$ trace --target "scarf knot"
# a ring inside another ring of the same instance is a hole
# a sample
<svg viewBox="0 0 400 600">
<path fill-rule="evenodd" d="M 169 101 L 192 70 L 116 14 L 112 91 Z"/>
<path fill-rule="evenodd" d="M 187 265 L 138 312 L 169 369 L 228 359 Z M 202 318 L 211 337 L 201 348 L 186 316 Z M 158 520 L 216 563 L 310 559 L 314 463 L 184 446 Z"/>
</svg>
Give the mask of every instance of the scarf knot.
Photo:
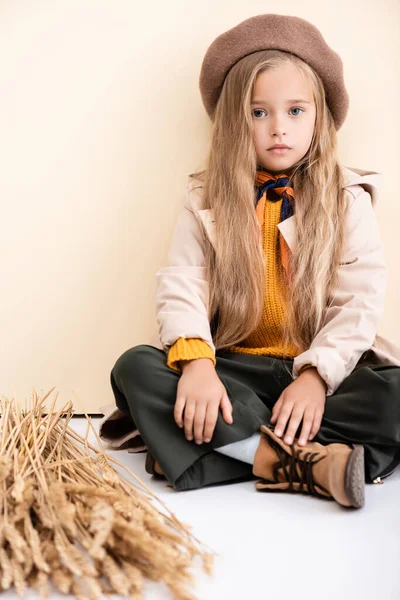
<svg viewBox="0 0 400 600">
<path fill-rule="evenodd" d="M 261 170 L 256 172 L 255 185 L 256 183 L 256 191 L 255 208 L 264 194 L 269 201 L 275 202 L 283 198 L 281 213 L 281 222 L 293 215 L 294 211 L 294 190 L 290 178 L 284 173 L 273 175 L 265 171 Z"/>
</svg>

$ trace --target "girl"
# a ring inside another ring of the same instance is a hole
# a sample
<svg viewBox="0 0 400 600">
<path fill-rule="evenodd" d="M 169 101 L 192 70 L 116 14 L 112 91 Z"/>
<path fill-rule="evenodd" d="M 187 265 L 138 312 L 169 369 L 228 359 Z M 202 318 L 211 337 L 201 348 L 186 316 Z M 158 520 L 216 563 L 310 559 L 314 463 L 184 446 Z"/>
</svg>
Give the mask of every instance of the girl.
<svg viewBox="0 0 400 600">
<path fill-rule="evenodd" d="M 313 25 L 297 17 L 269 14 L 248 19 L 214 39 L 203 60 L 200 78 L 201 97 L 214 125 L 206 169 L 189 177 L 183 209 L 178 218 L 166 266 L 157 272 L 157 318 L 160 329 L 153 343 L 136 346 L 122 353 L 111 372 L 111 384 L 117 407 L 104 417 L 100 430 L 102 438 L 117 445 L 125 441 L 138 451 L 147 449 L 146 471 L 166 478 L 177 491 L 223 482 L 257 477 L 256 490 L 301 492 L 335 500 L 344 507 L 364 506 L 364 482 L 379 482 L 400 464 L 400 349 L 375 333 L 384 309 L 387 271 L 382 241 L 374 213 L 379 175 L 339 165 L 336 133 L 347 115 L 348 97 L 343 80 L 342 62 Z"/>
</svg>

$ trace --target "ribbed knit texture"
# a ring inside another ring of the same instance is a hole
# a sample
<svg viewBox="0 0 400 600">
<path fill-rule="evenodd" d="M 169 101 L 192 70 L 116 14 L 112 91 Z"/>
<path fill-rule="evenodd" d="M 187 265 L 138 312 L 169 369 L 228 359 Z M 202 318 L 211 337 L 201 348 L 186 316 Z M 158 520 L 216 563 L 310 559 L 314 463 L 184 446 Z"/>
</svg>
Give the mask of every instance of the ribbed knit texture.
<svg viewBox="0 0 400 600">
<path fill-rule="evenodd" d="M 210 358 L 215 366 L 216 364 L 215 354 L 210 346 L 200 338 L 184 338 L 180 337 L 170 348 L 168 354 L 168 366 L 181 373 L 181 368 L 178 361 L 185 360 L 191 360 L 197 358 Z"/>
<path fill-rule="evenodd" d="M 282 293 L 282 287 L 285 283 L 284 274 L 281 257 L 282 248 L 286 249 L 283 238 L 279 234 L 278 224 L 282 219 L 282 208 L 283 198 L 269 200 L 266 192 L 255 207 L 262 230 L 263 246 L 266 257 L 266 264 L 267 272 L 264 308 L 261 321 L 257 328 L 245 339 L 238 344 L 227 347 L 224 351 L 246 354 L 265 355 L 279 358 L 286 357 L 293 358 L 299 354 L 299 350 L 293 343 L 284 347 L 282 340 L 284 323 L 286 318 L 286 310 L 285 303 Z M 216 362 L 215 356 L 210 346 L 202 340 L 197 338 L 180 338 L 169 348 L 167 365 L 176 371 L 181 372 L 179 361 L 201 358 L 210 358 L 215 366 Z M 302 369 L 308 368 L 313 365 L 305 365 Z"/>
</svg>

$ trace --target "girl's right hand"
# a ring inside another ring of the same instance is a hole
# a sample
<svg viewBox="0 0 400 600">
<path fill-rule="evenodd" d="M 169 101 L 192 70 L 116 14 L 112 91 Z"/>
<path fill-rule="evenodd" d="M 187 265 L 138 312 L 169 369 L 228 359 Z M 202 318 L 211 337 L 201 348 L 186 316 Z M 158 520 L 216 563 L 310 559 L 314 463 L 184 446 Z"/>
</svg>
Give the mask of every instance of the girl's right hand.
<svg viewBox="0 0 400 600">
<path fill-rule="evenodd" d="M 174 418 L 179 427 L 184 427 L 185 435 L 189 441 L 193 439 L 199 444 L 211 441 L 218 416 L 219 406 L 221 409 L 223 418 L 229 424 L 233 424 L 232 411 L 232 405 L 229 399 L 225 388 L 218 376 L 212 362 L 207 357 L 184 362 L 184 367 L 178 383 L 177 393 L 174 411 Z"/>
</svg>

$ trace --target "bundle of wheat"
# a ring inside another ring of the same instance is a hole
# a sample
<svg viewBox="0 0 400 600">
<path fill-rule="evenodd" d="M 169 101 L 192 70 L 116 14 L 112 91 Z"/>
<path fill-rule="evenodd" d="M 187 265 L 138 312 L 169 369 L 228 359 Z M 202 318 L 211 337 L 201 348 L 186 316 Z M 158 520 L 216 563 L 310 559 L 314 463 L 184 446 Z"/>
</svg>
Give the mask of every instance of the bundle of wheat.
<svg viewBox="0 0 400 600">
<path fill-rule="evenodd" d="M 29 406 L 22 409 L 15 399 L 1 398 L 0 452 L 1 519 L 0 524 L 0 591 L 13 587 L 21 596 L 27 587 L 34 587 L 40 594 L 40 598 L 48 598 L 52 586 L 61 593 L 74 595 L 77 599 L 100 598 L 104 594 L 118 594 L 137 600 L 143 598 L 143 588 L 146 578 L 166 585 L 176 600 L 197 600 L 185 586 L 194 584 L 194 576 L 188 571 L 195 555 L 199 556 L 206 573 L 212 573 L 213 555 L 189 530 L 190 526 L 179 521 L 175 516 L 134 473 L 105 453 L 89 417 L 85 437 L 78 435 L 68 423 L 74 414 L 72 401 L 55 411 L 57 394 L 46 411 L 44 403 L 53 390 L 40 399 L 34 390 Z M 87 442 L 90 427 L 96 436 L 99 449 Z M 164 512 L 152 504 L 155 499 L 162 505 Z M 125 468 L 128 478 L 120 472 Z"/>
</svg>

